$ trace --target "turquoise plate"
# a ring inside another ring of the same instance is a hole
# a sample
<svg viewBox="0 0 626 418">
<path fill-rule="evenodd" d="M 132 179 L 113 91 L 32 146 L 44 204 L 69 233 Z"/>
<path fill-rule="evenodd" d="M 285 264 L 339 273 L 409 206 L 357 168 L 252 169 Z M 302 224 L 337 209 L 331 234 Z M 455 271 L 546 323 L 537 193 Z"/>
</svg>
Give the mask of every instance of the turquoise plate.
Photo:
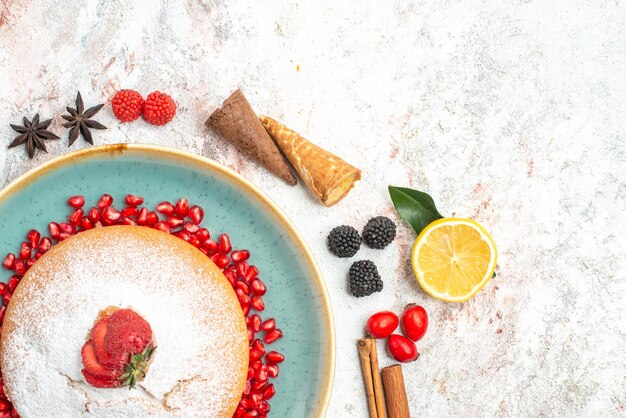
<svg viewBox="0 0 626 418">
<path fill-rule="evenodd" d="M 328 402 L 334 373 L 335 339 L 330 302 L 323 279 L 310 251 L 293 225 L 273 202 L 249 182 L 234 172 L 207 159 L 174 149 L 154 146 L 121 144 L 110 146 L 93 147 L 59 157 L 23 175 L 0 192 L 0 257 L 9 252 L 16 253 L 28 230 L 34 228 L 46 233 L 49 221 L 64 221 L 69 211 L 66 201 L 67 197 L 78 194 L 85 195 L 88 205 L 93 205 L 101 194 L 109 193 L 119 202 L 128 193 L 143 196 L 149 208 L 164 200 L 174 201 L 183 196 L 188 197 L 191 203 L 201 205 L 205 210 L 204 226 L 215 236 L 222 232 L 229 233 L 234 248 L 248 248 L 252 255 L 250 262 L 259 268 L 261 277 L 269 288 L 265 297 L 266 307 L 263 317 L 275 317 L 285 336 L 270 347 L 285 354 L 286 360 L 280 367 L 280 374 L 275 383 L 277 394 L 271 401 L 271 417 L 293 417 L 324 416 Z M 2 269 L 2 280 L 7 281 L 10 275 Z"/>
</svg>

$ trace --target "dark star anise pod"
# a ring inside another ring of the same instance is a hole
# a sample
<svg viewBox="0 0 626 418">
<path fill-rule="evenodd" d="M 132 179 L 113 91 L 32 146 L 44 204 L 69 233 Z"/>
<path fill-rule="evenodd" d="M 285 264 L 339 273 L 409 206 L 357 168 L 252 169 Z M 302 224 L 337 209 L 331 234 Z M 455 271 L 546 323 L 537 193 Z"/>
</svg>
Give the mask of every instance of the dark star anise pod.
<svg viewBox="0 0 626 418">
<path fill-rule="evenodd" d="M 79 132 L 87 143 L 93 145 L 93 140 L 92 135 L 89 129 L 107 129 L 105 126 L 98 122 L 90 119 L 92 117 L 103 107 L 103 104 L 96 105 L 84 111 L 84 104 L 80 92 L 78 92 L 76 99 L 76 108 L 67 107 L 68 115 L 61 115 L 67 122 L 63 124 L 64 127 L 71 128 L 69 134 L 69 147 L 77 140 Z"/>
<path fill-rule="evenodd" d="M 31 160 L 34 156 L 37 149 L 47 152 L 44 140 L 55 140 L 60 138 L 53 133 L 47 130 L 53 119 L 51 119 L 40 122 L 39 114 L 36 114 L 34 118 L 30 121 L 25 117 L 23 117 L 23 126 L 10 124 L 11 128 L 20 134 L 12 142 L 9 146 L 9 149 L 26 143 L 27 154 Z"/>
</svg>

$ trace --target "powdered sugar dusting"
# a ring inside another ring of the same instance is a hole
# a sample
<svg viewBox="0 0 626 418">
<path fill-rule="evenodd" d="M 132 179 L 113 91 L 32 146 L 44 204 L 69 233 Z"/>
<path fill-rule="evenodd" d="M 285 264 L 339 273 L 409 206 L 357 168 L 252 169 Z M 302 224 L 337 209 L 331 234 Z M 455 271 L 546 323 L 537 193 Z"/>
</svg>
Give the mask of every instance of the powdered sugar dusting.
<svg viewBox="0 0 626 418">
<path fill-rule="evenodd" d="M 7 315 L 2 343 L 2 368 L 9 396 L 23 417 L 57 417 L 80 416 L 117 417 L 137 416 L 162 417 L 228 417 L 239 400 L 245 376 L 241 363 L 248 360 L 245 322 L 232 288 L 206 257 L 198 259 L 187 244 L 167 234 L 139 227 L 108 227 L 82 233 L 56 246 L 33 266 L 17 289 Z M 148 373 L 138 389 L 98 389 L 86 384 L 80 372 L 82 368 L 80 349 L 99 312 L 109 306 L 130 307 L 144 317 L 152 327 L 157 348 Z"/>
</svg>

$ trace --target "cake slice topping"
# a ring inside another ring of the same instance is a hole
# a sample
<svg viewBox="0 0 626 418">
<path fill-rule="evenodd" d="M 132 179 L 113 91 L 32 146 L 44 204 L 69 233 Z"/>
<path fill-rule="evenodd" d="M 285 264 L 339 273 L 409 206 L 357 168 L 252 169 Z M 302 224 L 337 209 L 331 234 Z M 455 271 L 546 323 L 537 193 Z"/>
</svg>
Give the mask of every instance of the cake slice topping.
<svg viewBox="0 0 626 418">
<path fill-rule="evenodd" d="M 100 388 L 114 388 L 127 385 L 131 390 L 141 380 L 145 377 L 149 362 L 156 348 L 153 342 L 152 329 L 145 319 L 131 309 L 117 309 L 113 312 L 107 309 L 109 313 L 97 320 L 89 335 L 89 338 L 83 346 L 81 352 L 83 367 L 82 374 L 90 385 Z"/>
</svg>

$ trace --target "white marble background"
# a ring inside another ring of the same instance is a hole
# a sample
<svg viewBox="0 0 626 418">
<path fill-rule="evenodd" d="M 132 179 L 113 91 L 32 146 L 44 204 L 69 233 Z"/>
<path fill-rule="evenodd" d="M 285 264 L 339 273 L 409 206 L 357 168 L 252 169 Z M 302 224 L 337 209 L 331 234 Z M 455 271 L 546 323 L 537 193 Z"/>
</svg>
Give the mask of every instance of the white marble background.
<svg viewBox="0 0 626 418">
<path fill-rule="evenodd" d="M 430 313 L 431 328 L 419 346 L 421 359 L 404 367 L 413 416 L 531 417 L 626 417 L 626 248 L 626 151 L 626 5 L 619 1 L 478 1 L 474 0 L 249 2 L 242 0 L 188 1 L 36 1 L 4 0 L 0 2 L 0 140 L 8 146 L 14 134 L 7 124 L 18 122 L 23 114 L 56 117 L 51 129 L 65 138 L 49 145 L 50 153 L 28 161 L 23 150 L 0 147 L 0 184 L 4 184 L 46 160 L 69 151 L 59 115 L 80 88 L 88 106 L 108 100 L 118 88 L 134 88 L 145 94 L 158 88 L 173 95 L 180 109 L 175 120 L 164 128 L 140 123 L 118 125 L 108 106 L 98 117 L 110 129 L 95 134 L 96 143 L 139 142 L 169 145 L 205 155 L 239 171 L 272 197 L 301 228 L 326 276 L 337 320 L 337 374 L 328 417 L 366 417 L 366 405 L 354 343 L 368 314 L 380 309 L 400 309 L 409 302 L 422 303 Z M 345 276 L 350 263 L 330 257 L 323 242 L 329 229 L 345 222 L 361 228 L 370 217 L 384 213 L 398 221 L 386 192 L 387 184 L 411 186 L 431 193 L 443 214 L 476 218 L 492 232 L 500 251 L 498 276 L 477 296 L 463 305 L 446 304 L 428 297 L 416 286 L 407 258 L 414 234 L 403 224 L 398 239 L 385 251 L 362 250 L 357 257 L 375 260 L 385 280 L 385 291 L 367 299 L 356 299 L 347 293 Z M 290 188 L 255 165 L 202 126 L 211 109 L 239 84 L 257 111 L 274 116 L 363 169 L 364 181 L 342 202 L 331 210 L 315 203 L 303 187 Z M 392 362 L 386 354 L 380 354 L 383 366 Z M 80 138 L 73 148 L 86 146 Z"/>
</svg>

